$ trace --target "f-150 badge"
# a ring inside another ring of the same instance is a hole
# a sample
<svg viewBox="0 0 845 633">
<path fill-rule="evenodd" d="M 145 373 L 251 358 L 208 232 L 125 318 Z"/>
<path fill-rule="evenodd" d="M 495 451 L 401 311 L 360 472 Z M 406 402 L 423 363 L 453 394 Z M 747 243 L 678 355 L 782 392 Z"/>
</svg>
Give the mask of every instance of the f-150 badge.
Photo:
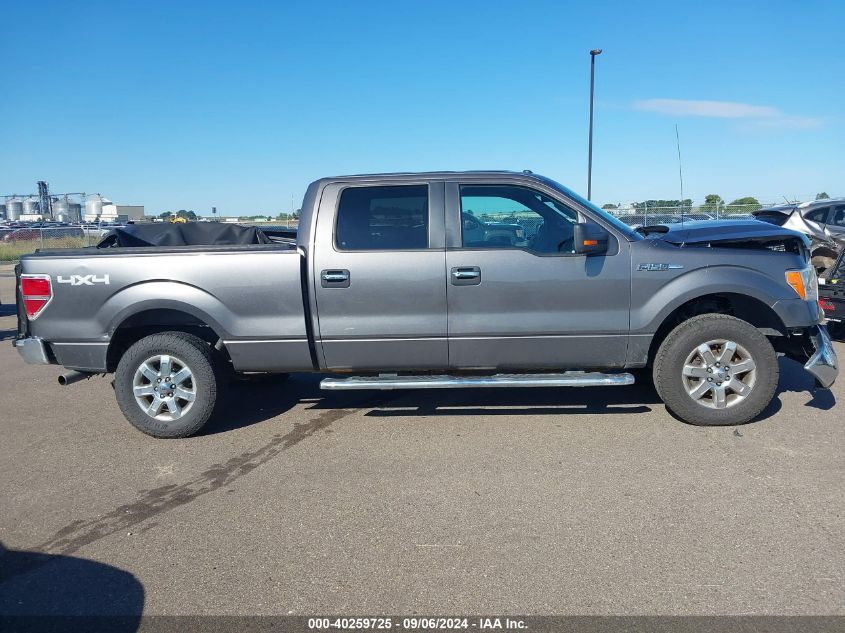
<svg viewBox="0 0 845 633">
<path fill-rule="evenodd" d="M 639 263 L 637 270 L 642 271 L 661 271 L 683 269 L 683 265 L 678 264 L 664 263 Z"/>
<path fill-rule="evenodd" d="M 102 284 L 109 285 L 109 275 L 95 276 L 97 275 L 71 275 L 66 277 L 60 275 L 56 277 L 57 283 L 65 284 L 69 284 L 73 286 L 89 285 Z"/>
</svg>

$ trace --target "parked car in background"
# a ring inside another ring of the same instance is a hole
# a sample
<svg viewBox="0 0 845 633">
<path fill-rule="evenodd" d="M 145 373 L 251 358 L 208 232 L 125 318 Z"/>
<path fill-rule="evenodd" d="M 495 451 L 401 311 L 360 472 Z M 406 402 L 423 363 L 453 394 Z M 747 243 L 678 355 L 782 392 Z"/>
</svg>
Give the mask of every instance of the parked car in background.
<svg viewBox="0 0 845 633">
<path fill-rule="evenodd" d="M 831 335 L 838 339 L 845 339 L 845 248 L 839 256 L 833 265 L 827 269 L 823 275 L 819 277 L 819 303 L 824 312 Z"/>
<path fill-rule="evenodd" d="M 674 224 L 681 222 L 681 216 L 679 215 L 660 213 L 640 213 L 636 214 L 629 214 L 618 216 L 619 220 L 635 229 L 644 226 L 648 226 Z"/>
<path fill-rule="evenodd" d="M 500 245 L 519 246 L 526 244 L 526 228 L 517 223 L 487 222 L 463 211 L 461 215 L 464 235 L 469 242 L 478 246 Z"/>
<path fill-rule="evenodd" d="M 819 200 L 793 205 L 783 205 L 770 207 L 758 210 L 752 214 L 757 219 L 803 233 L 810 238 L 813 264 L 820 274 L 831 267 L 845 247 L 845 198 Z"/>
</svg>

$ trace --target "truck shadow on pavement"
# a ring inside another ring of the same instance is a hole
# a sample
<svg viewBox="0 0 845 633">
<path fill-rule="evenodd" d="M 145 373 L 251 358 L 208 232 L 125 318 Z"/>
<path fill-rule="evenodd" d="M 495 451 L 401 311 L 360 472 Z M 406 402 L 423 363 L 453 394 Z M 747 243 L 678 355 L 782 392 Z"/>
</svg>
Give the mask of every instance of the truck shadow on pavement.
<svg viewBox="0 0 845 633">
<path fill-rule="evenodd" d="M 788 392 L 809 392 L 813 397 L 804 406 L 826 411 L 831 409 L 836 405 L 836 400 L 832 390 L 816 388 L 813 378 L 806 372 L 801 364 L 792 360 L 783 357 L 779 359 L 780 379 L 777 393 Z"/>
<path fill-rule="evenodd" d="M 206 435 L 230 431 L 272 419 L 300 404 L 310 404 L 309 410 L 347 410 L 351 408 L 364 408 L 368 417 L 443 416 L 538 416 L 600 414 L 628 414 L 645 413 L 664 406 L 647 376 L 638 376 L 634 386 L 607 388 L 503 388 L 418 391 L 414 390 L 330 392 L 321 391 L 318 386 L 323 375 L 298 375 L 287 381 L 268 379 L 251 382 L 235 382 L 223 393 L 219 409 L 202 434 Z M 807 392 L 813 396 L 804 406 L 829 411 L 837 402 L 831 390 L 814 388 L 813 380 L 797 362 L 781 357 L 779 386 L 775 397 L 763 413 L 750 423 L 761 422 L 777 414 L 783 408 L 778 394 L 785 392 Z M 367 405 L 361 406 L 365 397 Z"/>
<path fill-rule="evenodd" d="M 629 387 L 602 388 L 598 387 L 548 388 L 493 388 L 450 390 L 440 390 L 435 397 L 431 392 L 419 391 L 395 392 L 403 395 L 394 402 L 377 405 L 365 415 L 379 417 L 408 416 L 522 416 L 551 415 L 618 414 L 646 413 L 652 411 L 652 406 L 661 403 L 652 385 L 636 384 Z"/>
<path fill-rule="evenodd" d="M 106 564 L 75 557 L 6 549 L 0 542 L 0 630 L 108 630 L 117 633 L 137 631 L 145 602 L 145 591 L 140 581 L 131 573 Z M 93 616 L 108 618 L 88 620 Z"/>
</svg>

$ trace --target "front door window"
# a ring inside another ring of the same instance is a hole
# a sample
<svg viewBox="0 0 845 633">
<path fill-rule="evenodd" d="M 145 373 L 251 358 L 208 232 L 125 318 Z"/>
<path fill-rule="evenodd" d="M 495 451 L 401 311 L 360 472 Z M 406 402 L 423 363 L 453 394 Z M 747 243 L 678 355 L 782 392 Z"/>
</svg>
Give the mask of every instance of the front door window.
<svg viewBox="0 0 845 633">
<path fill-rule="evenodd" d="M 497 185 L 464 185 L 460 188 L 462 244 L 465 248 L 504 249 L 522 249 L 541 254 L 574 254 L 573 227 L 579 220 L 575 212 L 541 193 L 523 186 Z"/>
</svg>

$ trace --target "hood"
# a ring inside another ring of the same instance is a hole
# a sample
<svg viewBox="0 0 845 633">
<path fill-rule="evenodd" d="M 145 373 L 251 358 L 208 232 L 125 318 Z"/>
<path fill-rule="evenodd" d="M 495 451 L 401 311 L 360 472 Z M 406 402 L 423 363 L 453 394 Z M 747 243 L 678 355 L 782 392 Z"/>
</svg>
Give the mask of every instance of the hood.
<svg viewBox="0 0 845 633">
<path fill-rule="evenodd" d="M 700 221 L 649 228 L 658 230 L 650 232 L 659 233 L 654 238 L 678 245 L 697 244 L 695 245 L 713 244 L 738 246 L 747 243 L 801 242 L 807 248 L 810 240 L 801 233 L 756 220 L 715 220 L 713 221 Z"/>
<path fill-rule="evenodd" d="M 799 238 L 804 240 L 804 236 L 798 232 L 786 229 L 767 223 L 754 220 L 743 221 L 729 220 L 714 220 L 670 225 L 668 231 L 663 235 L 663 239 L 668 242 L 678 244 L 683 244 L 745 240 L 774 240 L 786 238 Z"/>
</svg>

